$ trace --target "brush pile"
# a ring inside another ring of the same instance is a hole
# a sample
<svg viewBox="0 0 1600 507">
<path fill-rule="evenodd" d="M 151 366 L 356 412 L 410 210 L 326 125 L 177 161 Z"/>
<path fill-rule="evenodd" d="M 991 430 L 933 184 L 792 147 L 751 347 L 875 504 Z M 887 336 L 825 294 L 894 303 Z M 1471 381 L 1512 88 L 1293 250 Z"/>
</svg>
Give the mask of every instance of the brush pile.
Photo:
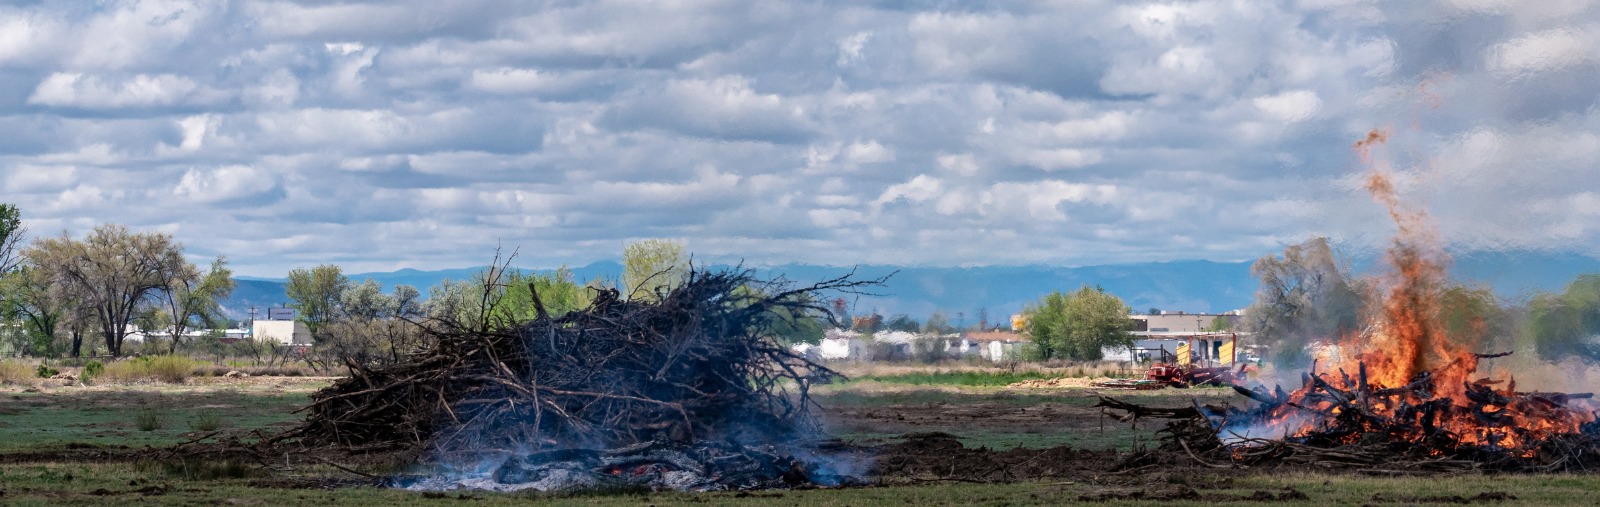
<svg viewBox="0 0 1600 507">
<path fill-rule="evenodd" d="M 452 323 L 430 325 L 435 345 L 399 364 L 376 369 L 350 363 L 351 375 L 314 395 L 305 422 L 283 438 L 306 445 L 377 451 L 408 451 L 444 462 L 460 457 L 497 453 L 516 467 L 501 476 L 539 468 L 528 461 L 563 449 L 653 449 L 711 442 L 767 443 L 803 440 L 815 430 L 808 412 L 808 387 L 837 374 L 773 341 L 773 331 L 796 320 L 828 315 L 813 292 L 824 291 L 850 292 L 882 281 L 855 281 L 846 276 L 793 290 L 783 283 L 756 281 L 748 271 L 703 272 L 695 269 L 679 286 L 659 292 L 657 301 L 624 301 L 615 290 L 601 290 L 588 308 L 557 316 L 548 315 L 534 293 L 539 317 L 528 323 L 483 324 L 471 329 Z M 594 460 L 598 467 L 611 461 Z"/>
<path fill-rule="evenodd" d="M 1438 378 L 1459 377 L 1461 372 L 1446 372 L 1462 363 L 1453 363 L 1437 371 L 1423 371 L 1405 385 L 1389 387 L 1370 382 L 1363 363 L 1353 376 L 1344 371 L 1303 373 L 1301 386 L 1294 391 L 1236 386 L 1232 389 L 1258 403 L 1245 411 L 1232 406 L 1148 407 L 1104 397 L 1097 406 L 1116 411 L 1121 419 L 1152 417 L 1175 419 L 1164 430 L 1163 450 L 1183 452 L 1202 464 L 1216 467 L 1279 464 L 1301 464 L 1330 468 L 1350 468 L 1376 473 L 1401 473 L 1476 470 L 1520 472 L 1600 471 L 1600 423 L 1586 402 L 1593 395 L 1517 391 L 1515 383 L 1481 379 L 1452 386 L 1438 384 Z M 1475 355 L 1467 362 L 1505 355 Z"/>
</svg>

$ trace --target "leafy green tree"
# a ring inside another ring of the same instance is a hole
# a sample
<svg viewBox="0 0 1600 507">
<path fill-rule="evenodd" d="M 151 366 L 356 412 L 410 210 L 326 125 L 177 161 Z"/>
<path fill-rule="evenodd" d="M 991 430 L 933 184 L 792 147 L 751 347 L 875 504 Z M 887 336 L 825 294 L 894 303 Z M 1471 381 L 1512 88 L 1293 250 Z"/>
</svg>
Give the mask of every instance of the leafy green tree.
<svg viewBox="0 0 1600 507">
<path fill-rule="evenodd" d="M 18 247 L 21 243 L 26 231 L 21 222 L 20 210 L 14 205 L 6 203 L 0 203 L 0 274 L 9 273 L 15 268 L 18 260 Z"/>
<path fill-rule="evenodd" d="M 1558 295 L 1548 294 L 1536 297 L 1529 303 L 1528 333 L 1533 340 L 1537 352 L 1543 359 L 1556 360 L 1570 356 L 1584 357 L 1593 360 L 1600 360 L 1600 345 L 1596 338 L 1600 333 L 1600 274 L 1583 274 L 1568 284 L 1564 292 Z"/>
<path fill-rule="evenodd" d="M 358 284 L 348 284 L 339 296 L 338 310 L 334 319 L 321 324 L 322 341 L 317 344 L 317 353 L 330 358 L 326 361 L 372 367 L 395 363 L 424 346 L 425 342 L 421 329 L 409 320 L 421 315 L 420 294 L 413 286 L 397 285 L 392 294 L 386 294 L 381 284 L 370 278 Z"/>
<path fill-rule="evenodd" d="M 289 272 L 286 290 L 288 297 L 295 302 L 290 305 L 297 311 L 296 319 L 304 323 L 315 341 L 319 342 L 325 338 L 322 332 L 323 326 L 336 320 L 341 312 L 341 299 L 350 282 L 337 265 L 320 265 L 312 269 L 296 268 Z"/>
<path fill-rule="evenodd" d="M 1437 317 L 1445 335 L 1455 342 L 1479 351 L 1504 350 L 1514 345 L 1505 339 L 1512 334 L 1510 312 L 1501 306 L 1490 288 L 1453 285 L 1445 287 L 1440 296 Z"/>
<path fill-rule="evenodd" d="M 186 333 L 196 322 L 207 327 L 215 327 L 216 323 L 225 319 L 220 302 L 231 294 L 235 285 L 225 257 L 219 256 L 212 262 L 209 270 L 202 275 L 194 264 L 185 262 L 168 275 L 168 283 L 161 295 L 163 306 L 172 334 L 171 353 L 175 353 Z"/>
<path fill-rule="evenodd" d="M 17 323 L 23 331 L 21 338 L 12 344 L 19 349 L 30 349 L 33 354 L 49 354 L 59 329 L 68 316 L 70 302 L 51 293 L 51 285 L 44 271 L 24 264 L 13 271 L 0 276 L 0 315 L 5 321 Z"/>
<path fill-rule="evenodd" d="M 1086 286 L 1072 293 L 1052 292 L 1024 310 L 1027 320 L 1026 334 L 1033 340 L 1035 354 L 1045 360 L 1059 358 L 1078 360 L 1100 360 L 1103 356 L 1103 350 L 1108 347 L 1132 347 L 1134 338 L 1129 332 L 1132 323 L 1127 317 L 1130 309 L 1122 300 L 1098 287 Z"/>
<path fill-rule="evenodd" d="M 1227 316 L 1221 315 L 1213 317 L 1210 323 L 1207 324 L 1203 330 L 1207 332 L 1226 332 L 1232 330 L 1232 320 Z"/>
<path fill-rule="evenodd" d="M 683 245 L 680 241 L 668 239 L 647 239 L 625 245 L 623 256 L 623 290 L 628 298 L 646 301 L 658 301 L 662 294 L 681 284 L 688 275 L 688 259 Z"/>
<path fill-rule="evenodd" d="M 1349 277 L 1346 263 L 1336 255 L 1326 238 L 1316 237 L 1299 244 L 1287 246 L 1281 255 L 1266 255 L 1252 264 L 1251 273 L 1261 282 L 1252 305 L 1248 309 L 1241 323 L 1243 329 L 1254 333 L 1263 343 L 1276 344 L 1276 361 L 1287 366 L 1297 366 L 1309 361 L 1304 349 L 1312 340 L 1342 337 L 1357 330 L 1361 324 L 1360 311 L 1364 304 L 1365 285 Z"/>
<path fill-rule="evenodd" d="M 577 282 L 571 270 L 565 266 L 548 273 L 523 273 L 515 270 L 508 274 L 503 296 L 496 308 L 496 315 L 511 322 L 527 322 L 539 317 L 538 309 L 534 303 L 534 293 L 537 292 L 539 304 L 543 306 L 548 315 L 555 317 L 587 307 L 591 302 L 590 292 L 586 286 Z"/>
<path fill-rule="evenodd" d="M 168 280 L 165 274 L 173 272 L 186 262 L 182 255 L 182 245 L 164 233 L 132 233 L 122 225 L 106 224 L 96 228 L 81 241 L 65 236 L 35 240 L 23 253 L 24 259 L 45 272 L 55 286 L 81 305 L 91 310 L 109 353 L 122 356 L 122 346 L 130 325 L 148 299 L 166 289 Z"/>
</svg>

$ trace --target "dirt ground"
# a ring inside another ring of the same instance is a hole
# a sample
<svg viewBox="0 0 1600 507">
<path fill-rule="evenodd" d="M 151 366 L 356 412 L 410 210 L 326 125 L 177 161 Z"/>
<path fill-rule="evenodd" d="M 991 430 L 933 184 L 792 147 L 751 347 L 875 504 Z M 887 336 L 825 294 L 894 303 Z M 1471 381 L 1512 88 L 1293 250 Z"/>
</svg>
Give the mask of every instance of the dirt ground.
<svg viewBox="0 0 1600 507">
<path fill-rule="evenodd" d="M 1398 482 L 1384 479 L 1300 478 L 1305 471 L 1207 469 L 1176 456 L 1143 452 L 1155 447 L 1162 421 L 1120 422 L 1092 407 L 1101 394 L 1149 405 L 1174 406 L 1244 402 L 1226 390 L 1101 391 L 1083 388 L 1027 388 L 917 387 L 862 382 L 819 388 L 814 392 L 825 429 L 838 439 L 829 445 L 861 460 L 874 487 L 836 491 L 769 493 L 807 505 L 879 503 L 882 498 L 928 498 L 926 505 L 1103 503 L 1108 504 L 1196 504 L 1267 501 L 1305 505 L 1336 497 L 1374 504 L 1457 503 L 1503 503 L 1504 497 L 1569 499 L 1598 482 L 1585 478 L 1473 478 L 1470 489 L 1453 481 Z M 151 503 L 202 504 L 269 504 L 292 495 L 300 503 L 378 505 L 470 497 L 495 506 L 518 498 L 477 493 L 425 496 L 376 486 L 385 470 L 359 457 L 328 455 L 311 458 L 350 465 L 348 470 L 304 460 L 276 469 L 227 462 L 199 463 L 162 451 L 187 442 L 209 442 L 258 430 L 267 434 L 293 425 L 308 395 L 332 379 L 255 377 L 239 379 L 201 378 L 186 385 L 56 386 L 0 386 L 0 502 L 94 504 L 114 495 Z M 763 497 L 709 497 L 702 494 L 651 497 L 650 504 L 757 503 Z M 218 434 L 194 426 L 208 412 L 226 415 Z M 629 498 L 601 496 L 563 503 L 630 505 Z M 140 414 L 160 413 L 165 423 L 155 430 L 136 427 Z"/>
</svg>

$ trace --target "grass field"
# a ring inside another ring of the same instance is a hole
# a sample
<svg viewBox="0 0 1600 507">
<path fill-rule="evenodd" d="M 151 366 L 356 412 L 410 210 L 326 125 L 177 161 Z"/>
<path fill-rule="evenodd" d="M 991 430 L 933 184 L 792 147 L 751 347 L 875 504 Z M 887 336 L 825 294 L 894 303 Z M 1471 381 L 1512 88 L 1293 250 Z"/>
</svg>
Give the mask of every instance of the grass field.
<svg viewBox="0 0 1600 507">
<path fill-rule="evenodd" d="M 1230 503 L 1301 505 L 1436 505 L 1466 503 L 1502 505 L 1600 505 L 1600 476 L 1568 475 L 1503 476 L 1479 475 L 1390 478 L 1251 470 L 1163 473 L 1134 478 L 1106 476 L 1092 480 L 995 484 L 920 482 L 901 477 L 873 487 L 744 493 L 666 493 L 508 494 L 481 492 L 422 493 L 361 486 L 365 478 L 329 467 L 272 472 L 253 465 L 125 458 L 142 446 L 165 446 L 208 434 L 193 427 L 208 414 L 221 414 L 223 430 L 277 429 L 299 419 L 292 412 L 328 380 L 255 378 L 240 380 L 210 379 L 183 386 L 157 384 L 83 387 L 0 387 L 0 504 L 15 505 L 524 505 L 529 503 L 567 505 L 963 505 L 1057 505 L 1091 500 L 1097 505 L 1208 505 Z M 1081 448 L 1128 448 L 1151 440 L 1158 423 L 1100 425 L 1092 393 L 1082 389 L 1016 389 L 943 385 L 932 387 L 870 381 L 820 387 L 817 395 L 837 436 L 861 442 L 890 442 L 901 433 L 939 431 L 958 436 L 969 447 L 1045 447 L 1064 443 Z M 1147 404 L 1187 404 L 1194 398 L 1213 403 L 1230 399 L 1220 388 L 1117 393 Z M 158 413 L 160 427 L 140 429 L 139 414 Z M 325 489 L 329 478 L 348 486 Z"/>
</svg>

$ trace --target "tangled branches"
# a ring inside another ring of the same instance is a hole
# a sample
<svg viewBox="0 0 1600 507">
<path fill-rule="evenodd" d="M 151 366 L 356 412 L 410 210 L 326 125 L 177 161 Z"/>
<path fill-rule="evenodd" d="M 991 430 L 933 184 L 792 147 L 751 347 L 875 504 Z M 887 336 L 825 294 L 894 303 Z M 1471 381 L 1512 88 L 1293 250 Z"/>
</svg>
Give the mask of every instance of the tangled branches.
<svg viewBox="0 0 1600 507">
<path fill-rule="evenodd" d="M 654 302 L 626 301 L 614 290 L 600 290 L 588 308 L 555 317 L 546 312 L 535 293 L 538 317 L 526 323 L 430 323 L 432 347 L 398 364 L 377 369 L 351 363 L 351 376 L 315 394 L 305 423 L 283 436 L 310 445 L 333 444 L 351 448 L 431 450 L 436 452 L 519 451 L 573 448 L 612 448 L 647 441 L 725 440 L 778 442 L 805 434 L 810 428 L 808 386 L 837 375 L 769 339 L 772 328 L 793 320 L 828 315 L 813 294 L 819 291 L 856 292 L 883 280 L 851 281 L 849 275 L 800 288 L 753 279 L 749 271 L 696 272 Z"/>
</svg>

